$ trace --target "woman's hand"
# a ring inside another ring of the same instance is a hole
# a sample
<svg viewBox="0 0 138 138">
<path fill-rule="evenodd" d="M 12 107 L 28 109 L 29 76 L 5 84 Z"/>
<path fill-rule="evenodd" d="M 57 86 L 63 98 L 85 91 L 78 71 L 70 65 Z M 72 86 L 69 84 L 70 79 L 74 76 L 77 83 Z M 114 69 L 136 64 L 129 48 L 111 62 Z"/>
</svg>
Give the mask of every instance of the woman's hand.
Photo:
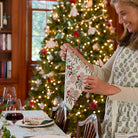
<svg viewBox="0 0 138 138">
<path fill-rule="evenodd" d="M 120 92 L 121 90 L 117 87 L 113 85 L 109 85 L 109 84 L 103 81 L 97 77 L 93 76 L 87 76 L 83 78 L 83 83 L 82 87 L 83 87 L 82 91 L 90 93 L 98 94 L 107 95 L 112 95 Z"/>
<path fill-rule="evenodd" d="M 60 52 L 60 56 L 66 58 L 68 46 L 72 51 L 73 52 L 83 61 L 83 62 L 89 66 L 92 71 L 93 71 L 93 64 L 90 63 L 81 55 L 80 50 L 78 50 L 72 47 L 70 44 L 66 43 L 60 46 L 61 50 Z"/>
<path fill-rule="evenodd" d="M 68 47 L 71 47 L 71 45 L 67 43 L 63 44 L 60 48 L 61 48 L 60 55 L 62 57 L 66 58 L 67 51 Z"/>
</svg>

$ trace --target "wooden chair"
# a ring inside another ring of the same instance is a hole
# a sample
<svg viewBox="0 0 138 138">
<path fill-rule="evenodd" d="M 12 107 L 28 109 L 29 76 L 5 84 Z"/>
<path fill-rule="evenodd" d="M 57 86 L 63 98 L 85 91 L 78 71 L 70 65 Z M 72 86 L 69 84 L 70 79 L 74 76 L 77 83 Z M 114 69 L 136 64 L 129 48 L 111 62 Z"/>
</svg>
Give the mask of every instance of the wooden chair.
<svg viewBox="0 0 138 138">
<path fill-rule="evenodd" d="M 77 125 L 77 127 L 76 138 L 80 138 L 81 136 L 82 127 L 84 129 L 83 136 L 83 138 L 102 138 L 102 134 L 100 121 L 98 116 L 95 114 L 91 114 L 91 115 L 87 117 L 84 121 L 79 121 Z"/>
<path fill-rule="evenodd" d="M 55 120 L 55 123 L 66 133 L 68 129 L 69 123 L 69 114 L 67 110 L 67 117 L 65 121 L 64 107 L 63 104 L 58 105 L 60 106 L 52 107 L 52 111 L 50 117 Z"/>
</svg>

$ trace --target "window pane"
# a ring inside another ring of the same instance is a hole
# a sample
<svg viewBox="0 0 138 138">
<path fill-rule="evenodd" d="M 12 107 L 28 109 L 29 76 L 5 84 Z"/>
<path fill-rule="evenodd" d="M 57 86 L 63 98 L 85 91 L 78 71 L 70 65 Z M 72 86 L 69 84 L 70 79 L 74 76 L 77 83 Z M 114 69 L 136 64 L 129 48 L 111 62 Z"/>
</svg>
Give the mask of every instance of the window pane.
<svg viewBox="0 0 138 138">
<path fill-rule="evenodd" d="M 32 8 L 41 9 L 46 9 L 46 1 L 32 1 Z"/>
<path fill-rule="evenodd" d="M 47 9 L 54 9 L 54 5 L 58 5 L 58 2 L 54 2 L 50 1 L 48 2 L 47 0 Z"/>
<path fill-rule="evenodd" d="M 51 11 L 47 11 L 49 12 L 46 12 L 46 18 L 47 16 L 46 23 L 48 23 L 49 19 L 48 21 L 48 17 L 51 15 Z"/>
<path fill-rule="evenodd" d="M 33 36 L 32 39 L 32 61 L 35 61 L 40 60 L 39 56 L 39 52 L 41 48 L 41 42 L 42 42 L 44 37 L 38 36 Z"/>
<path fill-rule="evenodd" d="M 45 38 L 45 33 L 44 28 L 48 22 L 48 17 L 50 16 L 51 12 L 52 11 L 42 11 L 44 9 L 50 9 L 54 7 L 52 6 L 56 4 L 59 2 L 53 1 L 33 0 L 32 3 L 32 56 L 31 60 L 34 61 L 40 60 L 39 56 L 39 52 L 41 48 L 41 41 L 42 43 L 44 36 Z M 37 9 L 41 9 L 41 11 L 40 11 Z M 36 8 L 37 10 L 35 10 Z"/>
<path fill-rule="evenodd" d="M 41 43 L 43 39 L 45 36 L 44 28 L 46 25 L 46 21 L 47 17 L 46 19 L 47 12 L 43 11 L 33 11 L 32 27 L 32 59 L 33 61 L 40 60 L 39 56 L 39 52 L 41 48 Z"/>
<path fill-rule="evenodd" d="M 54 8 L 53 4 L 54 5 L 59 3 L 55 1 L 43 1 L 39 0 L 41 1 L 32 1 L 32 8 L 35 9 L 53 9 Z"/>
<path fill-rule="evenodd" d="M 33 11 L 32 14 L 33 18 L 32 19 L 32 35 L 44 35 L 45 33 L 44 34 L 44 29 L 43 29 L 46 25 L 46 12 L 44 11 Z"/>
</svg>

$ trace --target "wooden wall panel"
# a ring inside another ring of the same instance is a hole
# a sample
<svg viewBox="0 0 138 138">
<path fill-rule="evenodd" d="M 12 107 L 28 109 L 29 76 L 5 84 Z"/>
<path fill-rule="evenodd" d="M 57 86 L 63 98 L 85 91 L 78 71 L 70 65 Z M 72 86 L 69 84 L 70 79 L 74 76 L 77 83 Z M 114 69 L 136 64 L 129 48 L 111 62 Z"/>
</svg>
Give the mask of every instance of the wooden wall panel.
<svg viewBox="0 0 138 138">
<path fill-rule="evenodd" d="M 27 84 L 28 86 L 27 81 L 27 57 L 26 59 L 27 53 L 26 54 L 27 47 L 26 49 L 27 45 L 26 44 L 27 38 L 26 21 L 27 21 L 26 18 L 26 0 L 18 0 L 19 2 L 19 31 L 20 29 L 18 36 L 19 34 L 19 51 L 18 51 L 20 56 L 19 57 L 19 77 L 18 92 L 18 97 L 21 98 L 22 103 L 24 104 L 24 100 L 26 99 L 27 95 Z"/>
</svg>

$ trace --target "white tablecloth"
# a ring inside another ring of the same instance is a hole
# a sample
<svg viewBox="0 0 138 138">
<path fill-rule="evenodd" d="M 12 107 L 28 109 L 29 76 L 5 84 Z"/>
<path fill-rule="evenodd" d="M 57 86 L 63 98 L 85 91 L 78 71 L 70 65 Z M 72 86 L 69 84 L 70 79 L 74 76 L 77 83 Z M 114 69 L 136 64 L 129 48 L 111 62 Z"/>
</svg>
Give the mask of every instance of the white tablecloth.
<svg viewBox="0 0 138 138">
<path fill-rule="evenodd" d="M 16 125 L 6 125 L 7 129 L 9 129 L 11 133 L 11 134 L 16 136 L 16 138 L 24 138 L 26 136 L 44 136 L 52 134 L 52 135 L 55 134 L 55 138 L 56 138 L 57 135 L 58 137 L 61 136 L 68 137 L 55 123 L 54 124 L 49 126 L 38 128 L 29 128 L 21 127 L 15 124 Z M 46 115 L 43 111 L 39 110 L 28 110 L 24 111 L 19 111 L 22 112 L 25 117 L 46 117 L 47 119 L 49 118 L 48 115 Z"/>
</svg>

